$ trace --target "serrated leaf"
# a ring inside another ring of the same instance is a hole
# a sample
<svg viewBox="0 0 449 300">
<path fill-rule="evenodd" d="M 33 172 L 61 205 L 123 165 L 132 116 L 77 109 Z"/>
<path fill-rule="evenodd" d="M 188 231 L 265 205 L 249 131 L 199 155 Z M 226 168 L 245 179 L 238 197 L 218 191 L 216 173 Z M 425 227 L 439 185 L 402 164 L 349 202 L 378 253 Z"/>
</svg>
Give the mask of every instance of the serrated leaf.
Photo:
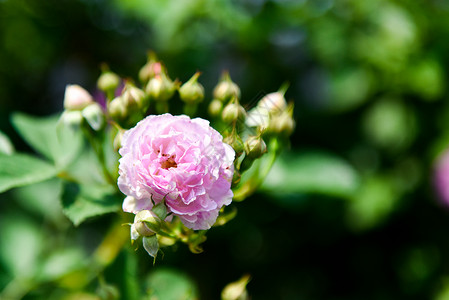
<svg viewBox="0 0 449 300">
<path fill-rule="evenodd" d="M 1 154 L 0 152 L 0 192 L 2 192 L 15 187 L 19 187 L 43 181 L 51 178 L 55 176 L 57 172 L 55 167 L 44 161 L 35 157 L 29 155 L 16 153 L 11 155 Z"/>
<path fill-rule="evenodd" d="M 55 163 L 59 167 L 67 166 L 78 154 L 82 146 L 82 137 L 80 132 L 72 130 L 72 129 L 59 122 L 59 115 L 47 117 L 35 117 L 20 113 L 16 113 L 12 115 L 12 123 L 16 129 L 26 142 L 36 151 Z"/>
<path fill-rule="evenodd" d="M 118 211 L 121 206 L 121 202 L 122 198 L 115 194 L 115 190 L 109 186 L 94 186 L 80 185 L 73 183 L 66 183 L 63 188 L 63 192 L 61 197 L 64 214 L 77 226 L 88 218 Z"/>
<path fill-rule="evenodd" d="M 262 189 L 273 194 L 294 193 L 314 193 L 342 197 L 348 197 L 355 192 L 359 184 L 359 177 L 357 173 L 351 165 L 337 156 L 331 154 L 320 152 L 303 152 L 301 153 L 286 153 L 280 156 L 276 162 L 262 185 Z"/>
</svg>

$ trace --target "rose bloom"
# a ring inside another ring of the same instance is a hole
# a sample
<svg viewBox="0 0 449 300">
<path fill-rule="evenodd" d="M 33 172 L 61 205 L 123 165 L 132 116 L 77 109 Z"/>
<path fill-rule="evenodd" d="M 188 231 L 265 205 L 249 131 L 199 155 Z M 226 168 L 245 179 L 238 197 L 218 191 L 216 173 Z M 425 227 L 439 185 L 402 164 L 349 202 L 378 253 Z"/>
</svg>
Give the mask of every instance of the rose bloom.
<svg viewBox="0 0 449 300">
<path fill-rule="evenodd" d="M 157 204 L 165 198 L 167 209 L 180 218 L 184 225 L 195 230 L 202 230 L 209 229 L 216 221 L 219 211 L 223 206 L 231 203 L 233 194 L 230 188 L 234 169 L 233 165 L 235 153 L 231 146 L 223 143 L 221 135 L 209 125 L 209 121 L 199 118 L 191 119 L 186 116 L 173 116 L 169 114 L 162 115 L 151 115 L 141 121 L 133 128 L 125 132 L 119 152 L 122 157 L 120 159 L 118 185 L 120 190 L 127 195 L 123 204 L 123 210 L 135 214 L 142 210 L 151 210 L 153 205 L 151 198 Z"/>
</svg>

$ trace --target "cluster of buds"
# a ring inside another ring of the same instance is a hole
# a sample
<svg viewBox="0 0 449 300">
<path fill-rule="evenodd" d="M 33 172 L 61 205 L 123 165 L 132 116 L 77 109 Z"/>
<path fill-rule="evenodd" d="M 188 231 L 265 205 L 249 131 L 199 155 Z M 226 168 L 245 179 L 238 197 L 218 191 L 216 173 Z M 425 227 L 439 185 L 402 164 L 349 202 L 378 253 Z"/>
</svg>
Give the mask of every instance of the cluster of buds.
<svg viewBox="0 0 449 300">
<path fill-rule="evenodd" d="M 237 84 L 232 81 L 228 72 L 224 72 L 220 81 L 215 88 L 213 94 L 213 99 L 209 104 L 208 110 L 211 117 L 221 123 L 221 127 L 224 137 L 224 141 L 233 147 L 238 158 L 235 165 L 236 173 L 234 176 L 234 184 L 239 183 L 241 174 L 250 168 L 255 161 L 270 151 L 268 144 L 273 139 L 284 139 L 290 136 L 293 131 L 295 126 L 295 122 L 293 118 L 293 103 L 287 104 L 284 95 L 287 89 L 286 85 L 282 86 L 279 91 L 265 95 L 262 99 L 259 100 L 256 106 L 247 112 L 244 107 L 240 104 L 240 89 Z"/>
<path fill-rule="evenodd" d="M 96 102 L 86 90 L 77 85 L 70 85 L 66 88 L 64 102 L 65 110 L 60 120 L 73 127 L 85 124 L 84 129 L 91 128 L 86 133 L 91 135 L 89 139 L 95 141 L 95 134 L 102 136 L 98 131 L 111 132 L 114 138 L 113 147 L 116 151 L 121 147 L 122 139 L 125 131 L 133 127 L 148 115 L 155 115 L 169 112 L 171 107 L 176 111 L 179 106 L 176 101 L 183 106 L 183 112 L 190 117 L 195 117 L 199 104 L 205 100 L 205 89 L 198 81 L 201 72 L 197 72 L 184 83 L 171 79 L 166 68 L 156 57 L 154 53 L 150 53 L 147 62 L 139 71 L 137 83 L 129 79 L 125 80 L 121 78 L 106 67 L 102 67 L 102 72 L 97 81 L 97 86 L 105 100 L 104 103 Z M 248 111 L 242 105 L 240 88 L 231 78 L 228 72 L 224 72 L 213 91 L 212 100 L 208 102 L 208 111 L 214 126 L 223 136 L 223 141 L 232 147 L 235 151 L 234 171 L 232 181 L 234 199 L 244 199 L 260 185 L 267 173 L 267 170 L 252 169 L 257 172 L 247 172 L 252 178 L 245 177 L 244 173 L 253 167 L 257 161 L 262 162 L 265 157 L 269 157 L 268 164 L 258 163 L 268 170 L 279 151 L 279 140 L 285 140 L 293 131 L 295 124 L 293 117 L 293 103 L 288 104 L 284 97 L 286 87 L 282 87 L 279 91 L 267 95 L 260 100 L 255 107 Z M 199 244 L 205 240 L 204 231 L 196 231 L 182 225 L 180 218 L 168 216 L 165 200 L 151 206 L 151 210 L 143 210 L 137 213 L 131 227 L 131 241 L 141 239 L 145 249 L 151 256 L 156 257 L 159 248 L 180 241 L 187 244 L 192 252 L 201 252 Z M 235 211 L 227 212 L 223 208 L 215 224 L 223 225 L 235 215 Z M 110 177 L 109 182 L 115 184 L 117 180 L 104 165 L 104 173 Z M 101 157 L 103 143 L 94 143 L 97 151 Z M 99 161 L 104 164 L 105 159 L 100 157 Z"/>
<path fill-rule="evenodd" d="M 73 128 L 77 128 L 86 121 L 89 126 L 96 131 L 100 130 L 104 125 L 104 113 L 100 105 L 94 101 L 92 97 L 85 89 L 78 85 L 68 85 L 66 88 L 64 98 L 64 106 L 65 110 L 61 116 L 61 121 Z"/>
</svg>

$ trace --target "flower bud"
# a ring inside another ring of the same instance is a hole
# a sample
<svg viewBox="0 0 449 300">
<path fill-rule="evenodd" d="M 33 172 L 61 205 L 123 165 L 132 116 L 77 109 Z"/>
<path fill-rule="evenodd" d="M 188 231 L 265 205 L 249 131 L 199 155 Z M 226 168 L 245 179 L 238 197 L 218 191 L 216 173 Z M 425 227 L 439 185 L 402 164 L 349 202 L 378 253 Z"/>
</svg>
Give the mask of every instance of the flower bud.
<svg viewBox="0 0 449 300">
<path fill-rule="evenodd" d="M 245 142 L 244 147 L 247 157 L 254 159 L 258 158 L 267 152 L 267 147 L 263 139 L 259 136 L 250 136 Z"/>
<path fill-rule="evenodd" d="M 101 90 L 106 93 L 110 93 L 112 90 L 112 92 L 116 90 L 120 83 L 120 77 L 116 74 L 110 71 L 104 71 L 100 76 L 97 81 L 97 87 Z"/>
<path fill-rule="evenodd" d="M 197 72 L 185 83 L 179 88 L 179 93 L 181 100 L 189 104 L 192 104 L 201 102 L 204 98 L 204 89 L 202 85 L 201 84 L 197 82 L 197 80 L 201 72 Z"/>
<path fill-rule="evenodd" d="M 140 89 L 131 84 L 128 83 L 125 88 L 123 93 L 122 96 L 129 110 L 137 110 L 135 109 L 146 110 L 148 107 L 148 100 L 144 92 Z"/>
<path fill-rule="evenodd" d="M 62 114 L 60 118 L 60 121 L 64 124 L 68 126 L 73 129 L 77 129 L 81 125 L 83 121 L 83 117 L 81 111 L 75 110 L 65 110 Z"/>
<path fill-rule="evenodd" d="M 154 52 L 149 52 L 148 57 L 147 63 L 140 69 L 139 74 L 139 78 L 142 83 L 147 83 L 149 80 L 157 75 L 160 75 L 163 70 L 162 68 L 163 68 L 161 63 L 157 61 L 157 58 Z"/>
<path fill-rule="evenodd" d="M 99 104 L 94 102 L 89 105 L 82 110 L 82 115 L 86 121 L 87 121 L 91 128 L 95 130 L 96 131 L 100 130 L 104 125 L 105 121 L 104 117 L 104 113 Z"/>
<path fill-rule="evenodd" d="M 226 123 L 232 123 L 238 121 L 242 121 L 244 120 L 246 116 L 246 112 L 244 108 L 236 101 L 232 101 L 232 102 L 225 106 L 225 107 L 222 112 L 222 120 Z"/>
<path fill-rule="evenodd" d="M 143 210 L 139 212 L 138 212 L 135 217 L 134 224 L 136 224 L 136 229 L 139 234 L 143 236 L 149 236 L 159 232 L 161 227 L 161 221 L 159 217 L 153 212 L 148 210 Z M 149 233 L 152 232 L 152 234 Z"/>
<path fill-rule="evenodd" d="M 135 229 L 139 235 L 140 236 L 151 236 L 155 234 L 155 232 L 149 228 L 145 222 L 136 222 L 134 223 Z"/>
<path fill-rule="evenodd" d="M 213 99 L 210 103 L 208 107 L 208 111 L 209 113 L 212 117 L 216 117 L 220 115 L 223 109 L 223 104 L 220 100 L 216 99 Z"/>
<path fill-rule="evenodd" d="M 85 89 L 78 85 L 67 85 L 65 90 L 64 101 L 64 108 L 68 110 L 81 110 L 83 109 L 90 104 L 94 102 L 92 97 Z"/>
<path fill-rule="evenodd" d="M 114 150 L 118 151 L 121 147 L 122 140 L 124 132 L 123 130 L 119 130 L 115 136 L 113 142 L 113 144 Z"/>
<path fill-rule="evenodd" d="M 164 73 L 160 73 L 162 74 L 158 75 L 151 79 L 146 87 L 146 91 L 149 96 L 151 100 L 160 101 L 166 101 L 172 97 L 176 89 L 176 84 Z"/>
<path fill-rule="evenodd" d="M 260 109 L 264 109 L 269 112 L 268 113 L 272 114 L 276 114 L 280 113 L 286 109 L 287 105 L 287 103 L 284 97 L 284 93 L 277 91 L 279 92 L 270 93 L 265 96 L 260 100 L 259 101 L 257 105 Z"/>
<path fill-rule="evenodd" d="M 242 140 L 239 135 L 235 133 L 231 133 L 231 134 L 225 137 L 224 136 L 223 142 L 229 145 L 233 148 L 236 153 L 236 157 L 240 156 L 243 153 L 244 149 L 244 144 Z"/>
<path fill-rule="evenodd" d="M 252 127 L 258 127 L 262 129 L 263 130 L 267 128 L 269 126 L 270 122 L 270 116 L 269 111 L 265 109 L 258 106 L 257 106 L 249 111 L 245 122 L 247 126 Z"/>
<path fill-rule="evenodd" d="M 229 284 L 224 288 L 221 294 L 221 299 L 224 300 L 248 300 L 249 298 L 248 293 L 246 289 L 246 287 L 250 280 L 250 276 L 249 275 L 245 275 L 237 281 Z"/>
<path fill-rule="evenodd" d="M 117 121 L 120 121 L 125 119 L 127 115 L 128 111 L 127 107 L 126 102 L 122 96 L 120 96 L 115 98 L 109 103 L 108 108 L 108 112 L 111 118 Z"/>
<path fill-rule="evenodd" d="M 293 113 L 293 104 L 290 104 L 286 110 L 285 110 L 280 114 L 276 116 L 274 116 L 270 122 L 269 128 L 268 130 L 273 133 L 278 134 L 284 135 L 288 136 L 292 134 L 295 127 L 295 122 L 292 115 Z"/>
<path fill-rule="evenodd" d="M 232 98 L 236 98 L 239 99 L 240 97 L 240 89 L 237 84 L 234 83 L 231 79 L 228 72 L 223 72 L 222 76 L 220 81 L 214 89 L 213 94 L 214 98 L 219 100 L 225 103 L 232 99 Z"/>
</svg>

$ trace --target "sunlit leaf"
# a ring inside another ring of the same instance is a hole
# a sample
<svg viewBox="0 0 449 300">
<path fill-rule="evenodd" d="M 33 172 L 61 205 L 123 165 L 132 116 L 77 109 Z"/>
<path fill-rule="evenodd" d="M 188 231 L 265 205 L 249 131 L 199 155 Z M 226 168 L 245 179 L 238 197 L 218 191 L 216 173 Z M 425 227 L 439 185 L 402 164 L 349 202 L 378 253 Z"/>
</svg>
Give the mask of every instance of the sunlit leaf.
<svg viewBox="0 0 449 300">
<path fill-rule="evenodd" d="M 101 215 L 108 213 L 115 212 L 120 208 L 122 198 L 121 198 L 115 194 L 115 190 L 109 186 L 94 186 L 80 185 L 73 183 L 65 183 L 63 188 L 62 199 L 63 212 L 74 224 L 76 227 L 88 218 Z"/>
<path fill-rule="evenodd" d="M 2 215 L 0 222 L 0 260 L 12 275 L 19 277 L 26 278 L 34 275 L 38 267 L 38 259 L 43 243 L 45 240 L 43 234 L 39 229 L 40 227 L 29 219 L 21 215 Z"/>
<path fill-rule="evenodd" d="M 56 175 L 56 171 L 55 167 L 42 160 L 26 154 L 18 154 L 6 155 L 0 153 L 0 193 L 9 189 L 39 182 L 52 178 Z"/>
<path fill-rule="evenodd" d="M 353 194 L 357 188 L 359 183 L 359 179 L 358 175 L 351 165 L 342 159 L 334 155 L 321 152 L 304 152 L 294 153 L 290 152 L 280 156 L 273 166 L 264 183 L 261 188 L 271 194 L 281 196 L 286 193 L 314 193 L 342 197 L 347 197 Z"/>
<path fill-rule="evenodd" d="M 81 134 L 65 126 L 62 123 L 58 123 L 59 117 L 58 115 L 49 117 L 39 118 L 19 113 L 12 114 L 12 122 L 15 128 L 30 146 L 39 153 L 51 160 L 54 161 L 57 166 L 63 167 L 69 164 L 76 156 L 80 150 L 82 143 Z"/>
</svg>

